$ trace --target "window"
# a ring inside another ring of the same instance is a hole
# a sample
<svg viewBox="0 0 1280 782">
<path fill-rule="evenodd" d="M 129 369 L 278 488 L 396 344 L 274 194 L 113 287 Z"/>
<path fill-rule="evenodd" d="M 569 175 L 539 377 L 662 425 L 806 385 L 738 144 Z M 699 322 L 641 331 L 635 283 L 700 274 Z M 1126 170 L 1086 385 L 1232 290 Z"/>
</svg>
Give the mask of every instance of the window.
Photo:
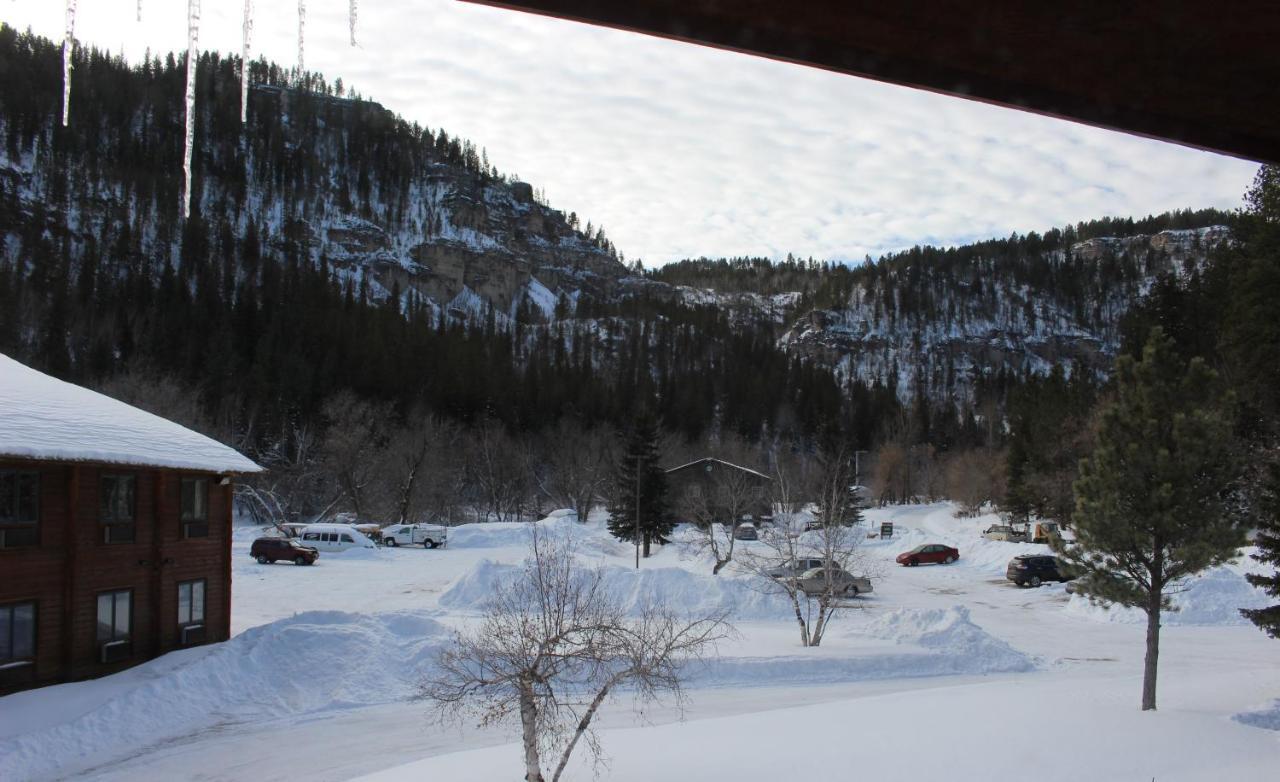
<svg viewBox="0 0 1280 782">
<path fill-rule="evenodd" d="M 0 606 L 0 666 L 27 661 L 34 658 L 36 623 L 36 608 L 34 602 L 23 603 Z"/>
<path fill-rule="evenodd" d="M 353 539 L 350 535 L 342 534 L 341 537 L 341 542 L 346 543 L 354 543 Z"/>
<path fill-rule="evenodd" d="M 39 541 L 38 527 L 39 513 L 39 473 L 34 471 L 0 470 L 0 548 L 33 545 L 37 545 Z"/>
<path fill-rule="evenodd" d="M 208 482 L 206 478 L 198 477 L 184 477 L 181 481 L 180 501 L 183 538 L 208 537 Z"/>
<path fill-rule="evenodd" d="M 96 639 L 98 643 L 125 642 L 129 641 L 131 636 L 131 611 L 132 593 L 128 590 L 100 593 L 97 599 L 97 622 Z"/>
<path fill-rule="evenodd" d="M 135 477 L 131 475 L 104 475 L 100 478 L 100 522 L 104 527 L 104 541 L 108 543 L 125 542 L 133 542 L 136 538 L 134 525 L 136 484 Z"/>
<path fill-rule="evenodd" d="M 203 623 L 205 611 L 205 591 L 206 581 L 204 579 L 178 583 L 178 624 L 183 627 L 190 625 Z"/>
</svg>

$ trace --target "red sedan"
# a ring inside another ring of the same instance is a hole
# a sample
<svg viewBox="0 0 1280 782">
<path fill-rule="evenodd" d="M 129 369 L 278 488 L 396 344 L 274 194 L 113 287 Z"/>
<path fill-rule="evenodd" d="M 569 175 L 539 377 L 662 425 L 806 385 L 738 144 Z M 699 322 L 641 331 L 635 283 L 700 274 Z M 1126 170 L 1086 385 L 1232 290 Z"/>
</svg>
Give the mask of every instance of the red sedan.
<svg viewBox="0 0 1280 782">
<path fill-rule="evenodd" d="M 924 563 L 951 564 L 959 558 L 959 553 L 958 549 L 939 544 L 925 544 L 903 553 L 896 558 L 897 563 L 906 566 L 914 566 Z"/>
</svg>

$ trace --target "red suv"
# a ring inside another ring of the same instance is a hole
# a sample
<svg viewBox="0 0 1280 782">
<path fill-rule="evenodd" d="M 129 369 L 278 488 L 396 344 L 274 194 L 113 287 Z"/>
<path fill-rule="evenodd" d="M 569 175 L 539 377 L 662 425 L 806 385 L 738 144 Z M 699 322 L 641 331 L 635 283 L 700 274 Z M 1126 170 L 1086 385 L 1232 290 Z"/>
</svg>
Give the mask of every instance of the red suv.
<svg viewBox="0 0 1280 782">
<path fill-rule="evenodd" d="M 950 564 L 959 559 L 959 553 L 958 549 L 939 544 L 925 544 L 903 553 L 896 558 L 897 563 L 906 566 L 914 566 L 924 563 Z"/>
<path fill-rule="evenodd" d="M 297 565 L 310 565 L 315 563 L 319 556 L 317 548 L 302 545 L 290 539 L 268 537 L 255 539 L 251 546 L 250 555 L 256 559 L 259 564 L 270 564 L 281 560 L 290 561 Z"/>
</svg>

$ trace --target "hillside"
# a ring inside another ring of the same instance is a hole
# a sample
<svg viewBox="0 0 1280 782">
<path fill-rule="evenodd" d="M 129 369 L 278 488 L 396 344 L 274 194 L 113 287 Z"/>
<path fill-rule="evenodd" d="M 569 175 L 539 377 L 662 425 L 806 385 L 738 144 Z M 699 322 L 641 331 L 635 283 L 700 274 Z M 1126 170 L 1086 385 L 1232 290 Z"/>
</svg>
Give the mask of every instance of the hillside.
<svg viewBox="0 0 1280 782">
<path fill-rule="evenodd" d="M 179 210 L 183 67 L 173 56 L 131 66 L 96 50 L 77 50 L 70 127 L 60 125 L 61 71 L 57 46 L 4 27 L 0 40 L 0 351 L 60 377 L 96 386 L 138 372 L 162 375 L 197 402 L 205 429 L 251 452 L 275 448 L 288 433 L 325 425 L 322 407 L 342 390 L 393 407 L 398 416 L 422 411 L 472 424 L 493 417 L 514 430 L 538 430 L 568 416 L 586 424 L 624 425 L 639 407 L 650 406 L 690 441 L 729 430 L 751 440 L 782 437 L 804 441 L 838 432 L 870 447 L 903 428 L 904 408 L 917 400 L 935 412 L 938 442 L 951 441 L 966 415 L 985 403 L 1003 410 L 1009 388 L 1057 366 L 1105 374 L 1120 343 L 1122 317 L 1161 274 L 1191 274 L 1227 235 L 1220 211 L 1181 212 L 1138 220 L 1113 218 L 956 248 L 921 247 L 856 266 L 790 259 L 691 260 L 642 273 L 627 266 L 601 229 L 543 203 L 533 185 L 499 173 L 473 143 L 410 123 L 322 78 L 255 61 L 248 123 L 239 122 L 237 61 L 207 53 L 199 67 L 193 217 L 184 221 Z"/>
<path fill-rule="evenodd" d="M 33 232 L 78 262 L 105 249 L 157 274 L 167 263 L 179 268 L 206 243 L 219 255 L 242 255 L 232 241 L 255 234 L 263 249 L 331 268 L 338 279 L 367 285 L 373 297 L 418 294 L 432 308 L 461 315 L 491 307 L 511 317 L 525 298 L 542 305 L 560 290 L 599 289 L 626 272 L 601 230 L 586 236 L 576 219 L 539 202 L 531 185 L 499 175 L 473 144 L 408 123 L 372 101 L 342 97 L 342 91 L 309 74 L 295 84 L 284 70 L 264 62 L 252 63 L 253 84 L 247 125 L 239 125 L 237 63 L 213 54 L 203 55 L 199 69 L 194 174 L 194 220 L 183 226 L 178 208 L 182 111 L 181 64 L 171 56 L 132 68 L 97 51 L 78 50 L 73 78 L 72 121 L 65 130 L 55 122 L 61 94 L 59 54 L 50 41 L 0 30 L 0 129 L 5 141 L 0 159 L 4 206 L 0 226 L 17 234 L 5 247 L 10 262 L 32 251 Z M 240 257 L 236 273 L 244 274 L 247 261 Z"/>
</svg>

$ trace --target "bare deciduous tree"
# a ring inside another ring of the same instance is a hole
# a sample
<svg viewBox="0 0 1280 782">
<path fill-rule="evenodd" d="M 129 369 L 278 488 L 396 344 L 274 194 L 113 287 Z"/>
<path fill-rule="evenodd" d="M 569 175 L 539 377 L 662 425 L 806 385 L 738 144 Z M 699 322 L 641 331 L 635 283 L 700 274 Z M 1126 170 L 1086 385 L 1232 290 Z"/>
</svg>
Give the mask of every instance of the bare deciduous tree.
<svg viewBox="0 0 1280 782">
<path fill-rule="evenodd" d="M 677 512 L 693 524 L 692 544 L 695 550 L 711 554 L 714 561 L 712 575 L 718 575 L 733 559 L 736 539 L 734 530 L 742 518 L 761 505 L 766 494 L 761 479 L 739 469 L 723 468 L 715 470 L 712 480 L 705 483 L 691 483 L 676 501 Z"/>
<path fill-rule="evenodd" d="M 392 413 L 388 407 L 372 403 L 344 390 L 330 398 L 324 405 L 323 414 L 328 426 L 322 450 L 327 470 L 336 481 L 345 498 L 359 519 L 366 514 L 370 488 L 380 476 L 380 459 L 386 439 L 386 429 Z"/>
<path fill-rule="evenodd" d="M 476 719 L 481 726 L 517 719 L 521 727 L 524 773 L 526 782 L 545 782 L 544 763 L 554 762 L 551 781 L 559 780 L 575 748 L 583 741 L 598 760 L 601 750 L 591 730 L 592 720 L 611 694 L 624 687 L 632 690 L 641 704 L 667 696 L 682 701 L 682 670 L 732 631 L 722 615 L 684 621 L 664 607 L 649 606 L 629 618 L 619 600 L 604 588 L 602 570 L 579 566 L 571 538 L 540 535 L 535 528 L 531 556 L 518 580 L 493 594 L 483 622 L 475 629 L 458 632 L 450 645 L 441 653 L 436 674 L 422 685 L 421 694 L 436 705 L 440 718 L 448 720 Z"/>
<path fill-rule="evenodd" d="M 579 521 L 586 521 L 590 511 L 604 493 L 612 476 L 611 467 L 614 461 L 610 447 L 617 435 L 601 427 L 587 429 L 575 422 L 563 420 L 548 435 L 546 459 L 547 470 L 540 477 L 540 489 L 554 504 L 574 510 Z"/>
<path fill-rule="evenodd" d="M 756 584 L 761 590 L 785 595 L 789 600 L 799 629 L 802 646 L 819 646 L 832 620 L 842 611 L 856 606 L 852 596 L 847 593 L 848 575 L 869 576 L 869 563 L 861 545 L 867 531 L 860 526 L 831 524 L 807 532 L 802 532 L 794 528 L 777 528 L 770 530 L 753 548 L 739 555 L 739 564 L 756 576 Z M 802 559 L 821 559 L 825 563 L 822 574 L 816 582 L 803 582 L 789 574 L 778 577 L 779 571 L 789 571 Z"/>
</svg>

